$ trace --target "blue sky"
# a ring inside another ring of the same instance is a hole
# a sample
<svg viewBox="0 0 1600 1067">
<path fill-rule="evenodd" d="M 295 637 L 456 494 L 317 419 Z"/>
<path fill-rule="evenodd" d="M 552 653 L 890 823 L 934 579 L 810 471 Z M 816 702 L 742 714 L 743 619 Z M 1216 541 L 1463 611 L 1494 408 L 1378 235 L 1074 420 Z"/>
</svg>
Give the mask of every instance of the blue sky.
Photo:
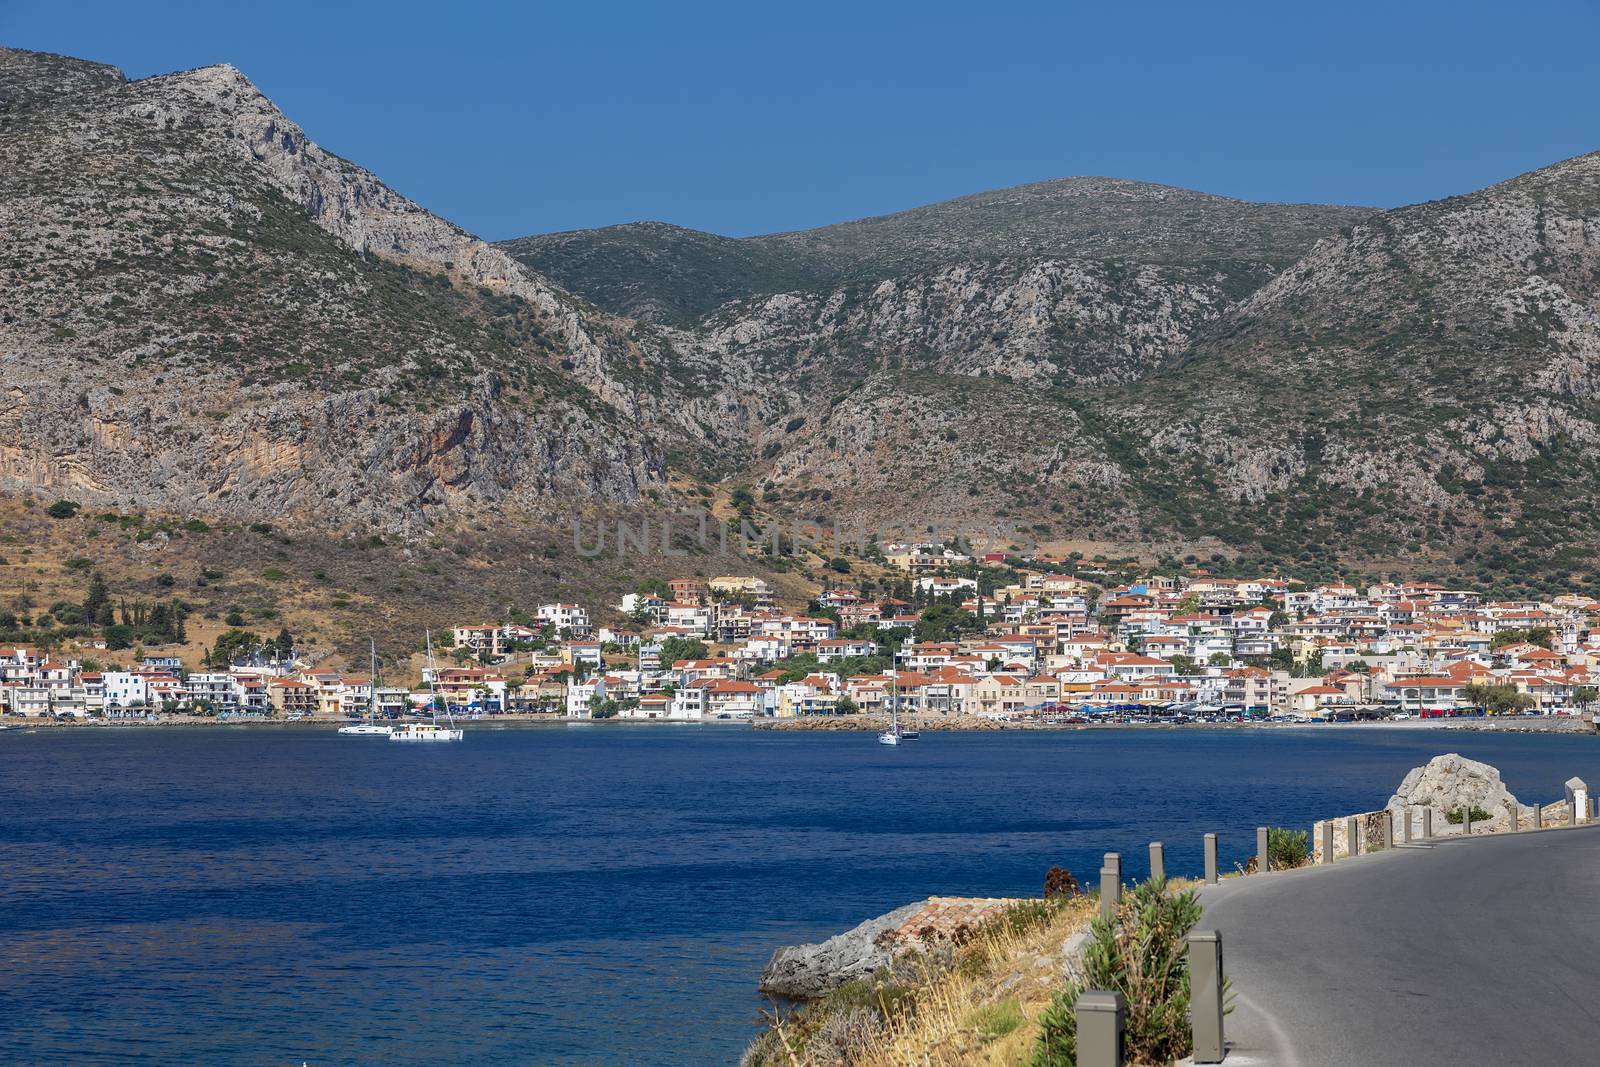
<svg viewBox="0 0 1600 1067">
<path fill-rule="evenodd" d="M 1600 0 L 1303 4 L 998 2 L 988 3 L 575 2 L 506 4 L 277 0 L 271 3 L 0 0 L 0 43 L 112 62 L 133 78 L 224 61 L 240 67 L 320 144 L 365 166 L 425 206 L 490 239 L 651 218 L 733 235 L 799 228 L 901 209 L 975 191 L 1077 173 L 1161 181 L 1249 199 L 1395 205 L 1460 193 L 1600 146 Z"/>
</svg>

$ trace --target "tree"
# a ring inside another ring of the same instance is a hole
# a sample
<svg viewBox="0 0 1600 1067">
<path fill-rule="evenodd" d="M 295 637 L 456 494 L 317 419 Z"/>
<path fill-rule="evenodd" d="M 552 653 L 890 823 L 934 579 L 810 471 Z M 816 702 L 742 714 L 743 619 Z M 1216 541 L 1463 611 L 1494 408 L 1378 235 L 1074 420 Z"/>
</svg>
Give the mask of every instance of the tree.
<svg viewBox="0 0 1600 1067">
<path fill-rule="evenodd" d="M 1600 699 L 1600 688 L 1586 685 L 1577 687 L 1574 691 L 1574 701 L 1582 708 L 1586 709 L 1596 701 Z"/>
<path fill-rule="evenodd" d="M 1553 630 L 1546 625 L 1527 628 L 1503 630 L 1491 636 L 1491 650 L 1519 644 L 1533 644 L 1550 649 Z"/>
<path fill-rule="evenodd" d="M 102 609 L 110 605 L 109 592 L 105 580 L 99 572 L 95 572 L 91 578 L 82 606 L 83 615 L 93 621 L 100 617 Z"/>
<path fill-rule="evenodd" d="M 1533 705 L 1534 701 L 1533 696 L 1518 691 L 1515 686 L 1509 683 L 1473 683 L 1463 687 L 1462 694 L 1472 705 L 1483 708 L 1492 714 L 1500 715 L 1517 713 Z"/>
<path fill-rule="evenodd" d="M 263 644 L 262 637 L 252 632 L 239 629 L 230 629 L 219 635 L 213 646 L 205 655 L 205 662 L 210 665 L 221 667 L 240 659 L 245 658 L 259 650 Z"/>
<path fill-rule="evenodd" d="M 857 705 L 850 697 L 841 697 L 835 702 L 834 709 L 835 713 L 841 715 L 849 715 L 854 714 L 859 710 Z"/>
<path fill-rule="evenodd" d="M 660 662 L 663 669 L 670 669 L 677 661 L 704 659 L 708 654 L 708 648 L 702 641 L 674 636 L 661 641 Z"/>
<path fill-rule="evenodd" d="M 53 519 L 65 519 L 73 517 L 78 512 L 80 505 L 75 502 L 62 499 L 54 502 L 46 509 L 46 513 Z"/>
<path fill-rule="evenodd" d="M 273 642 L 273 650 L 278 659 L 286 659 L 293 653 L 295 646 L 293 637 L 287 627 L 283 625 Z"/>
<path fill-rule="evenodd" d="M 964 609 L 945 603 L 935 603 L 929 605 L 922 613 L 915 627 L 915 634 L 918 641 L 926 642 L 946 640 L 962 632 L 970 632 L 977 628 L 975 616 Z"/>
</svg>

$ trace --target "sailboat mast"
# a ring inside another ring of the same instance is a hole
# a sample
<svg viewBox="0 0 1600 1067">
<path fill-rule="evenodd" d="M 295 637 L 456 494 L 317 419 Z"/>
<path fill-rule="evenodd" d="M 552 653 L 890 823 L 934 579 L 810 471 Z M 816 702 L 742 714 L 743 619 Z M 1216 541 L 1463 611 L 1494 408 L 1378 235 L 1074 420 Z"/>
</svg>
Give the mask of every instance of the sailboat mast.
<svg viewBox="0 0 1600 1067">
<path fill-rule="evenodd" d="M 369 706 L 369 721 L 375 721 L 378 709 L 378 700 L 377 691 L 378 687 L 377 662 L 374 639 L 369 638 L 369 689 L 370 693 Z"/>
<path fill-rule="evenodd" d="M 431 647 L 431 631 L 425 629 L 425 639 L 427 650 L 427 659 L 430 693 L 430 714 L 436 720 L 436 709 L 438 698 L 436 683 L 436 674 Z M 447 702 L 446 707 L 448 721 L 453 728 L 454 722 Z"/>
<path fill-rule="evenodd" d="M 898 709 L 897 668 L 891 666 L 891 730 L 898 732 L 898 719 L 897 715 Z"/>
</svg>

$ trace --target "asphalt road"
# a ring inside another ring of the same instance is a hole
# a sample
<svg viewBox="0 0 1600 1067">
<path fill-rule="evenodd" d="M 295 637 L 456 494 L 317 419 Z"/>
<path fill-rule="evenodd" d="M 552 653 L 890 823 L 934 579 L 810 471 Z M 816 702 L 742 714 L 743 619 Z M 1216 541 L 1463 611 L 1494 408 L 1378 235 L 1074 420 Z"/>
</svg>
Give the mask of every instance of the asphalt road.
<svg viewBox="0 0 1600 1067">
<path fill-rule="evenodd" d="M 1204 890 L 1201 928 L 1221 931 L 1225 974 L 1232 981 L 1234 1009 L 1225 1022 L 1228 1065 L 1455 1067 L 1466 1064 L 1567 1065 L 1600 1061 L 1600 830 L 1597 826 L 1457 839 L 1400 848 L 1317 868 L 1238 878 Z"/>
</svg>

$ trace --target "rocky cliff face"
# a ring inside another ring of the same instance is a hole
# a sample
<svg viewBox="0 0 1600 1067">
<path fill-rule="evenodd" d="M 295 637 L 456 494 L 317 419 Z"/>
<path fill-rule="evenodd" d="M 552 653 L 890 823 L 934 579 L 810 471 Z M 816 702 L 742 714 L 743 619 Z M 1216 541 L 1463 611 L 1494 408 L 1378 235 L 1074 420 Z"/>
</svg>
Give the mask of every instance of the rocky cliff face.
<svg viewBox="0 0 1600 1067">
<path fill-rule="evenodd" d="M 1587 505 L 1600 465 L 1600 156 L 1584 156 L 1463 197 L 1391 211 L 1247 203 L 1144 183 L 1090 177 L 1038 183 L 813 231 L 734 240 L 650 223 L 488 245 L 400 196 L 371 174 L 319 147 L 230 66 L 128 82 L 112 67 L 0 49 L 0 356 L 9 403 L 0 412 L 0 486 L 133 507 L 394 525 L 506 506 L 537 522 L 580 503 L 669 504 L 668 471 L 757 488 L 763 508 L 809 520 L 858 516 L 904 523 L 1008 523 L 1038 535 L 1242 557 L 1241 567 L 1407 566 L 1490 581 L 1520 572 L 1529 590 L 1588 580 L 1600 521 Z"/>
<path fill-rule="evenodd" d="M 1516 566 L 1587 576 L 1597 529 L 1585 502 L 1600 459 L 1600 427 L 1591 405 L 1600 335 L 1600 155 L 1589 155 L 1462 197 L 1387 212 L 1317 245 L 1307 256 L 1198 333 L 1179 365 L 1111 398 L 1107 408 L 1126 440 L 1145 439 L 1146 478 L 1175 487 L 1198 525 L 1227 530 L 1227 509 L 1242 510 L 1270 543 L 1358 546 L 1372 557 L 1435 553 L 1488 578 L 1517 558 Z M 1216 489 L 1197 483 L 1194 471 L 1204 471 Z"/>
<path fill-rule="evenodd" d="M 639 386 L 627 369 L 641 360 L 625 328 L 582 307 L 509 257 L 417 207 L 367 173 L 317 147 L 232 68 L 224 65 L 128 84 L 114 70 L 5 50 L 0 53 L 0 284 L 8 295 L 0 320 L 0 349 L 10 401 L 0 415 L 0 477 L 9 488 L 70 494 L 88 501 L 255 518 L 294 514 L 326 521 L 408 525 L 430 509 L 513 503 L 537 515 L 562 498 L 633 501 L 666 478 L 660 438 L 640 426 Z"/>
</svg>

